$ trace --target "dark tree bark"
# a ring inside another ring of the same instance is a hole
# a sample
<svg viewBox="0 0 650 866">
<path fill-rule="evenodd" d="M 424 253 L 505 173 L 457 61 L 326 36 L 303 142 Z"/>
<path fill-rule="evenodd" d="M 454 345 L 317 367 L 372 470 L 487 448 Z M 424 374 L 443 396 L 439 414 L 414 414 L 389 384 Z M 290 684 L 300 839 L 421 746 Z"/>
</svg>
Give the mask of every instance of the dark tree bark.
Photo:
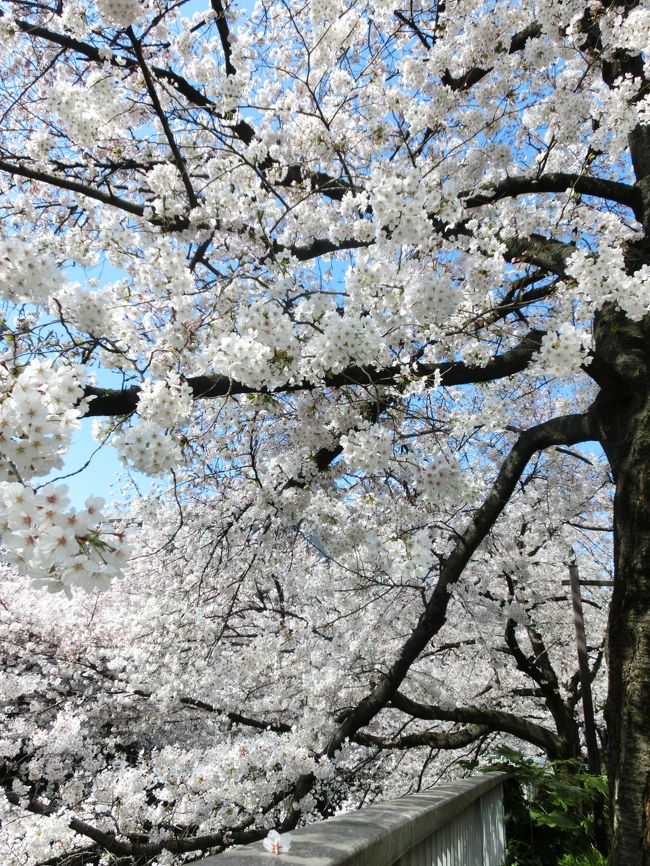
<svg viewBox="0 0 650 866">
<path fill-rule="evenodd" d="M 603 386 L 596 405 L 596 416 L 602 442 L 614 474 L 616 489 L 614 506 L 615 546 L 615 581 L 609 621 L 609 685 L 607 709 L 608 739 L 608 771 L 612 804 L 610 866 L 650 866 L 650 380 L 650 315 L 641 323 L 630 322 L 622 313 L 606 308 L 598 317 L 595 331 L 597 352 L 611 368 L 611 378 Z"/>
<path fill-rule="evenodd" d="M 615 581 L 609 620 L 609 684 L 607 710 L 608 738 L 608 768 L 611 804 L 611 866 L 650 866 L 650 380 L 650 313 L 640 322 L 631 322 L 622 312 L 606 307 L 597 317 L 595 331 L 596 352 L 612 372 L 601 384 L 601 393 L 597 403 L 597 423 L 600 428 L 601 440 L 615 477 L 614 528 Z M 630 151 L 638 188 L 642 194 L 643 206 L 640 221 L 646 230 L 646 237 L 630 245 L 626 255 L 627 269 L 631 274 L 650 262 L 650 243 L 647 236 L 650 225 L 650 128 L 637 126 L 630 135 Z"/>
</svg>

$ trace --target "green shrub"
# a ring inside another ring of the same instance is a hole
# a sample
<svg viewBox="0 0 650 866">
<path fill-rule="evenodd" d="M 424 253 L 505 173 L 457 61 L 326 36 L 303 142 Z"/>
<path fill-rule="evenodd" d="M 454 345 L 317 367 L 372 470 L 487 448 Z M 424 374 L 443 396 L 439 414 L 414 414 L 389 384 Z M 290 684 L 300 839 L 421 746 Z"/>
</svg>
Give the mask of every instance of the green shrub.
<svg viewBox="0 0 650 866">
<path fill-rule="evenodd" d="M 548 761 L 541 763 L 512 749 L 500 748 L 491 759 L 487 769 L 510 772 L 511 777 L 504 786 L 504 806 L 506 825 L 507 851 L 506 866 L 606 866 L 607 858 L 596 848 L 594 830 L 594 807 L 597 801 L 606 802 L 607 786 L 606 777 L 590 774 L 582 760 Z"/>
</svg>

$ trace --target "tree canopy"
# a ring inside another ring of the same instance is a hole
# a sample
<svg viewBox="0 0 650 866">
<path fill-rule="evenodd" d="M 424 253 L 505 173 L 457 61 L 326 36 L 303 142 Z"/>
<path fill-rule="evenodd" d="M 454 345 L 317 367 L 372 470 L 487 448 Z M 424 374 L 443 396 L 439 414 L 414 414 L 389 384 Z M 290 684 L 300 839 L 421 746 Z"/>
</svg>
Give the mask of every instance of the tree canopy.
<svg viewBox="0 0 650 866">
<path fill-rule="evenodd" d="M 603 663 L 603 609 L 609 605 L 606 755 L 612 798 L 610 863 L 650 865 L 650 484 L 650 302 L 649 4 L 546 0 L 533 4 L 448 0 L 397 5 L 380 0 L 237 4 L 120 0 L 1 4 L 0 294 L 3 298 L 0 423 L 0 526 L 8 563 L 2 590 L 8 731 L 0 768 L 14 862 L 78 864 L 123 857 L 163 866 L 398 791 L 433 783 L 432 759 L 440 750 L 484 749 L 497 733 L 521 739 L 554 758 L 581 754 L 580 681 L 570 655 L 570 606 L 562 584 L 573 549 L 583 575 L 615 583 L 590 595 L 593 676 Z M 126 467 L 161 478 L 157 492 L 110 514 L 97 497 L 73 508 L 63 479 L 52 481 L 78 425 L 91 423 L 101 446 L 117 448 Z"/>
</svg>

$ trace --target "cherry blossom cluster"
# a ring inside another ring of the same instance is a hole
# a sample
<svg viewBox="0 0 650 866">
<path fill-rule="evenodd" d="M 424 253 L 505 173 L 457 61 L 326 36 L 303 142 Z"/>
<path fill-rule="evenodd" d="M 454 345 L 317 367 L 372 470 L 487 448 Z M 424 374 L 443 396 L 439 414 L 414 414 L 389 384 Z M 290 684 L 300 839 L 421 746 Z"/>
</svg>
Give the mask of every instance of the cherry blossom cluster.
<svg viewBox="0 0 650 866">
<path fill-rule="evenodd" d="M 421 464 L 415 475 L 415 480 L 421 492 L 429 502 L 438 503 L 448 500 L 455 502 L 467 484 L 459 467 L 455 465 L 452 458 L 440 456 L 435 456 L 428 461 Z"/>
<path fill-rule="evenodd" d="M 6 362 L 0 363 L 0 383 L 2 398 L 0 405 L 0 480 L 14 480 L 27 481 L 36 476 L 46 475 L 52 468 L 61 468 L 62 456 L 68 449 L 72 433 L 79 425 L 79 418 L 84 412 L 82 381 L 84 377 L 83 368 L 76 366 L 55 366 L 52 362 L 35 360 L 19 370 L 11 369 Z"/>
<path fill-rule="evenodd" d="M 66 322 L 83 332 L 90 334 L 100 334 L 111 320 L 111 309 L 115 308 L 117 301 L 113 292 L 107 288 L 100 289 L 96 291 L 89 291 L 75 283 L 66 283 L 55 292 L 50 291 L 50 301 L 49 308 L 52 315 L 60 317 Z"/>
<path fill-rule="evenodd" d="M 182 454 L 179 440 L 168 433 L 165 427 L 155 421 L 142 419 L 131 425 L 123 426 L 112 438 L 112 444 L 118 451 L 125 465 L 132 465 L 137 471 L 154 476 L 167 474 L 182 461 Z"/>
<path fill-rule="evenodd" d="M 340 440 L 345 460 L 350 467 L 352 471 L 362 471 L 368 473 L 372 473 L 384 470 L 388 467 L 393 456 L 393 438 L 389 430 L 376 426 L 363 430 L 358 430 L 342 436 Z"/>
<path fill-rule="evenodd" d="M 48 95 L 49 108 L 66 130 L 71 140 L 81 148 L 94 148 L 100 139 L 100 132 L 110 135 L 115 127 L 114 118 L 128 109 L 121 88 L 109 72 L 94 71 L 82 86 L 63 77 L 54 83 Z"/>
<path fill-rule="evenodd" d="M 182 463 L 183 458 L 180 436 L 176 431 L 187 423 L 192 414 L 193 398 L 190 388 L 177 373 L 169 373 L 165 379 L 156 382 L 150 379 L 145 380 L 141 386 L 138 407 L 138 417 L 131 420 L 130 424 L 124 423 L 112 439 L 112 444 L 118 451 L 124 464 L 132 466 L 139 471 L 153 476 L 164 475 Z M 99 425 L 96 434 L 100 439 L 105 435 L 103 425 Z"/>
<path fill-rule="evenodd" d="M 52 592 L 64 590 L 69 594 L 71 585 L 82 586 L 88 590 L 105 588 L 113 577 L 119 574 L 128 554 L 122 535 L 102 525 L 102 499 L 90 497 L 82 510 L 71 509 L 65 485 L 38 486 L 37 479 L 62 466 L 62 457 L 69 447 L 72 433 L 77 427 L 87 404 L 83 397 L 82 383 L 86 372 L 80 367 L 55 366 L 51 361 L 33 361 L 18 371 L 11 370 L 4 361 L 0 367 L 3 392 L 0 407 L 0 455 L 1 459 L 0 498 L 2 502 L 0 530 L 11 560 L 17 567 Z"/>
<path fill-rule="evenodd" d="M 597 257 L 582 250 L 577 251 L 571 256 L 569 272 L 576 281 L 578 290 L 593 309 L 599 309 L 604 303 L 613 302 L 623 310 L 632 321 L 641 321 L 650 311 L 650 269 L 646 263 L 630 274 L 625 264 L 623 247 L 612 238 L 611 245 L 604 245 Z"/>
<path fill-rule="evenodd" d="M 9 237 L 0 240 L 0 296 L 5 300 L 12 302 L 44 303 L 60 285 L 61 277 L 48 249 L 41 250 L 35 245 L 20 237 Z"/>
<path fill-rule="evenodd" d="M 83 510 L 71 509 L 65 485 L 48 485 L 35 491 L 18 482 L 2 482 L 0 486 L 0 500 L 2 504 L 2 516 L 0 528 L 9 560 L 21 571 L 29 575 L 36 587 L 43 587 L 52 593 L 63 591 L 69 596 L 73 585 L 87 590 L 106 589 L 112 578 L 119 575 L 128 555 L 128 549 L 122 533 L 105 526 L 102 521 L 103 499 L 89 497 Z"/>
<path fill-rule="evenodd" d="M 435 560 L 434 549 L 431 538 L 431 532 L 425 528 L 410 533 L 402 538 L 389 540 L 386 544 L 386 553 L 391 563 L 390 571 L 394 578 L 416 583 L 425 581 L 429 574 Z"/>
<path fill-rule="evenodd" d="M 558 377 L 566 376 L 576 372 L 590 361 L 588 354 L 590 342 L 590 335 L 580 331 L 568 322 L 560 326 L 557 330 L 551 331 L 544 336 L 536 363 L 545 374 Z"/>
<path fill-rule="evenodd" d="M 135 24 L 143 14 L 146 9 L 147 4 L 139 2 L 136 0 L 96 0 L 97 9 L 100 15 L 105 22 L 110 25 L 122 28 Z"/>
<path fill-rule="evenodd" d="M 176 373 L 169 373 L 166 378 L 155 382 L 149 379 L 145 380 L 140 387 L 138 406 L 138 416 L 149 421 L 153 421 L 166 428 L 172 428 L 187 421 L 191 415 L 194 400 L 191 390 L 185 381 Z"/>
</svg>

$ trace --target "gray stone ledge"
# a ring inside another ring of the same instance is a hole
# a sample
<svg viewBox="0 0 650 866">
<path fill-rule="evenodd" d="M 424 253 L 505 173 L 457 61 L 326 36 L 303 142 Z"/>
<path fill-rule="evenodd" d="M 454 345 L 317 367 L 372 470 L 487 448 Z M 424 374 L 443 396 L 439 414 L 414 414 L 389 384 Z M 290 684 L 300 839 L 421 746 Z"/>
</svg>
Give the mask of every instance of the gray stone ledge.
<svg viewBox="0 0 650 866">
<path fill-rule="evenodd" d="M 489 791 L 501 785 L 508 776 L 504 773 L 491 773 L 437 786 L 430 791 L 374 805 L 295 830 L 291 833 L 292 843 L 290 851 L 285 854 L 273 854 L 266 851 L 260 841 L 236 848 L 200 861 L 197 866 L 316 866 L 391 866 L 409 850 L 460 814 Z"/>
</svg>

